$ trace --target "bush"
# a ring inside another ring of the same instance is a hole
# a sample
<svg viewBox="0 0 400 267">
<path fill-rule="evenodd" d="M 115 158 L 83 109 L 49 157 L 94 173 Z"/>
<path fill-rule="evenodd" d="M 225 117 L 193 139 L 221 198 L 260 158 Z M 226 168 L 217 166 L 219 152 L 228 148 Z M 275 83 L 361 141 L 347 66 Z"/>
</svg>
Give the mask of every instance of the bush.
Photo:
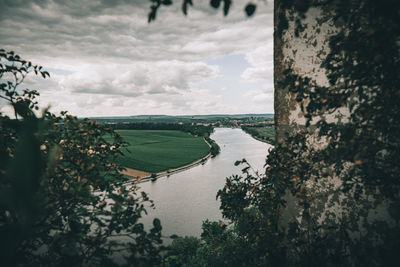
<svg viewBox="0 0 400 267">
<path fill-rule="evenodd" d="M 144 204 L 152 204 L 144 192 L 138 192 L 135 184 L 123 185 L 126 180 L 120 173 L 123 167 L 115 163 L 114 158 L 122 154 L 121 149 L 125 144 L 120 135 L 112 130 L 89 120 L 79 120 L 63 111 L 59 117 L 45 110 L 39 118 L 34 111 L 38 110 L 37 91 L 25 89 L 21 94 L 17 88 L 29 73 L 34 72 L 46 78 L 50 75 L 40 67 L 22 59 L 14 53 L 0 50 L 0 97 L 8 102 L 13 109 L 15 118 L 0 114 L 0 236 L 0 248 L 2 261 L 5 266 L 45 266 L 54 265 L 77 266 L 88 265 L 92 266 L 113 265 L 112 256 L 116 251 L 126 250 L 129 262 L 135 265 L 152 265 L 160 262 L 161 224 L 156 218 L 149 233 L 138 220 L 145 211 Z M 109 143 L 105 137 L 110 135 L 114 138 Z"/>
</svg>

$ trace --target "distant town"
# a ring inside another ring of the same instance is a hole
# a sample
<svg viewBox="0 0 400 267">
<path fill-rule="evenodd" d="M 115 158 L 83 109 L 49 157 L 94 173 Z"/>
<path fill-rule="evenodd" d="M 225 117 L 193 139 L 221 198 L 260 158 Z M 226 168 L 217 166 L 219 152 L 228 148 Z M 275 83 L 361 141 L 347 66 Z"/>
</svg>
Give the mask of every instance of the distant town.
<svg viewBox="0 0 400 267">
<path fill-rule="evenodd" d="M 237 114 L 233 115 L 225 114 L 217 114 L 213 115 L 196 115 L 190 116 L 186 115 L 180 116 L 156 115 L 142 115 L 122 117 L 104 117 L 90 118 L 106 125 L 110 125 L 115 129 L 171 129 L 189 132 L 195 135 L 201 135 L 206 132 L 209 133 L 213 131 L 213 128 L 220 128 L 224 127 L 233 128 L 240 128 L 257 140 L 271 144 L 274 144 L 275 139 L 274 118 L 274 114 Z"/>
<path fill-rule="evenodd" d="M 188 115 L 179 116 L 157 115 L 143 115 L 120 117 L 100 117 L 90 118 L 104 124 L 120 124 L 143 123 L 166 123 L 182 125 L 185 124 L 189 124 L 199 126 L 225 127 L 236 128 L 242 128 L 242 126 L 246 126 L 250 127 L 257 126 L 274 126 L 274 114 L 238 114 L 234 115 L 222 114 L 217 114 L 215 115 L 196 115 L 192 116 Z"/>
</svg>

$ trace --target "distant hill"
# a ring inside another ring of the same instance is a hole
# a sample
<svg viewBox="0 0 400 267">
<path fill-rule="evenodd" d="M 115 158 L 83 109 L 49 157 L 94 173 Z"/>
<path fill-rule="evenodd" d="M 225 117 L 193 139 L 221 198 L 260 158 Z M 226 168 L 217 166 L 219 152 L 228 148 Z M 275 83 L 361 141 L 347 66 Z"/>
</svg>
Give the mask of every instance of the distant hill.
<svg viewBox="0 0 400 267">
<path fill-rule="evenodd" d="M 95 119 L 93 120 L 102 119 L 115 119 L 119 120 L 123 119 L 141 119 L 139 120 L 146 119 L 169 119 L 167 118 L 173 119 L 186 118 L 184 119 L 193 118 L 234 118 L 255 117 L 264 117 L 273 118 L 274 114 L 254 114 L 248 113 L 250 114 L 219 114 L 197 115 L 156 115 L 158 114 L 150 115 L 144 115 L 122 116 L 114 116 L 94 117 L 90 117 L 90 119 Z"/>
<path fill-rule="evenodd" d="M 189 123 L 187 124 L 196 123 L 208 124 L 219 125 L 217 126 L 223 125 L 229 127 L 238 127 L 238 125 L 242 123 L 251 124 L 274 120 L 274 114 L 211 114 L 207 115 L 178 115 L 174 116 L 170 115 L 145 115 L 123 116 L 96 117 L 89 118 L 100 123 L 109 124 L 118 124 L 141 123 L 155 123 L 177 124 Z"/>
</svg>

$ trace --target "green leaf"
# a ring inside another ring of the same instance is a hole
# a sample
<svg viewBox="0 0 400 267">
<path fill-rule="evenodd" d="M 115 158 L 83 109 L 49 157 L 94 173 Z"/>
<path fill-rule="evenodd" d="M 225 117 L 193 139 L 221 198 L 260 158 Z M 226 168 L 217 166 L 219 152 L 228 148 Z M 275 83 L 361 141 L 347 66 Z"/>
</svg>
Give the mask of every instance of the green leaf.
<svg viewBox="0 0 400 267">
<path fill-rule="evenodd" d="M 174 234 L 170 236 L 171 239 L 175 239 L 179 238 L 179 236 L 175 234 Z"/>
<path fill-rule="evenodd" d="M 29 107 L 29 104 L 23 101 L 19 101 L 14 104 L 14 108 L 17 114 L 18 114 L 24 118 L 35 117 L 34 113 L 33 112 Z"/>
<path fill-rule="evenodd" d="M 133 233 L 134 233 L 138 234 L 143 232 L 144 231 L 144 227 L 142 223 L 137 223 L 139 224 L 134 225 L 133 230 L 132 229 Z"/>
<path fill-rule="evenodd" d="M 214 8 L 219 8 L 221 0 L 211 0 L 210 3 L 210 5 Z"/>
<path fill-rule="evenodd" d="M 224 16 L 227 16 L 229 12 L 230 7 L 232 3 L 232 1 L 230 0 L 224 0 L 224 4 L 223 8 Z"/>
<path fill-rule="evenodd" d="M 255 5 L 256 4 L 250 3 L 246 5 L 245 10 L 247 16 L 249 17 L 253 15 L 255 13 L 256 9 L 257 6 Z"/>
<path fill-rule="evenodd" d="M 157 231 L 161 231 L 162 228 L 160 220 L 157 218 L 156 217 L 153 221 L 153 225 L 154 227 Z"/>
<path fill-rule="evenodd" d="M 163 0 L 162 3 L 162 4 L 167 6 L 172 5 L 173 2 L 170 0 Z"/>
</svg>

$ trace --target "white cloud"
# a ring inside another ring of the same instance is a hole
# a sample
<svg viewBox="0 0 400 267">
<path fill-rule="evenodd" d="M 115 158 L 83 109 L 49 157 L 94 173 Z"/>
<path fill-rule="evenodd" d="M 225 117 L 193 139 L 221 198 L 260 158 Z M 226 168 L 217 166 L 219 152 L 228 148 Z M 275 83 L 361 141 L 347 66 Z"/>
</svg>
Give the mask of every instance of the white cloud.
<svg viewBox="0 0 400 267">
<path fill-rule="evenodd" d="M 136 96 L 147 94 L 175 94 L 190 90 L 191 87 L 218 76 L 218 67 L 207 65 L 201 62 L 185 62 L 173 60 L 175 61 L 143 62 L 138 62 L 134 64 L 104 64 L 98 65 L 94 64 L 90 64 L 83 66 L 79 66 L 73 74 L 65 76 L 57 76 L 60 87 L 76 93 L 109 94 L 109 95 Z"/>
<path fill-rule="evenodd" d="M 166 113 L 170 114 L 241 113 L 257 112 L 270 112 L 270 107 L 259 105 L 253 105 L 255 95 L 247 94 L 243 96 L 243 105 L 239 107 L 220 96 L 223 86 L 218 90 L 210 91 L 199 86 L 202 82 L 215 78 L 220 74 L 218 68 L 204 63 L 208 59 L 216 58 L 231 54 L 245 54 L 250 66 L 240 77 L 246 82 L 261 82 L 271 87 L 272 83 L 272 1 L 258 3 L 257 12 L 253 18 L 247 19 L 244 14 L 243 9 L 248 0 L 236 0 L 228 16 L 223 18 L 222 10 L 214 10 L 209 5 L 209 1 L 194 1 L 195 6 L 189 9 L 189 16 L 183 17 L 178 1 L 170 7 L 161 7 L 155 23 L 147 24 L 147 18 L 150 2 L 139 0 L 98 1 L 80 0 L 63 1 L 59 0 L 27 1 L 0 0 L 0 22 L 3 26 L 0 30 L 0 39 L 4 48 L 15 51 L 23 57 L 52 70 L 57 70 L 49 80 L 31 78 L 29 86 L 41 89 L 41 101 L 45 106 L 50 102 L 54 111 L 67 110 L 80 116 Z"/>
<path fill-rule="evenodd" d="M 272 84 L 273 78 L 273 44 L 272 42 L 265 45 L 266 46 L 261 46 L 254 50 L 250 52 L 246 55 L 246 60 L 250 63 L 251 67 L 245 70 L 241 76 L 244 81 L 251 82 L 260 81 L 269 82 L 269 84 Z"/>
</svg>

